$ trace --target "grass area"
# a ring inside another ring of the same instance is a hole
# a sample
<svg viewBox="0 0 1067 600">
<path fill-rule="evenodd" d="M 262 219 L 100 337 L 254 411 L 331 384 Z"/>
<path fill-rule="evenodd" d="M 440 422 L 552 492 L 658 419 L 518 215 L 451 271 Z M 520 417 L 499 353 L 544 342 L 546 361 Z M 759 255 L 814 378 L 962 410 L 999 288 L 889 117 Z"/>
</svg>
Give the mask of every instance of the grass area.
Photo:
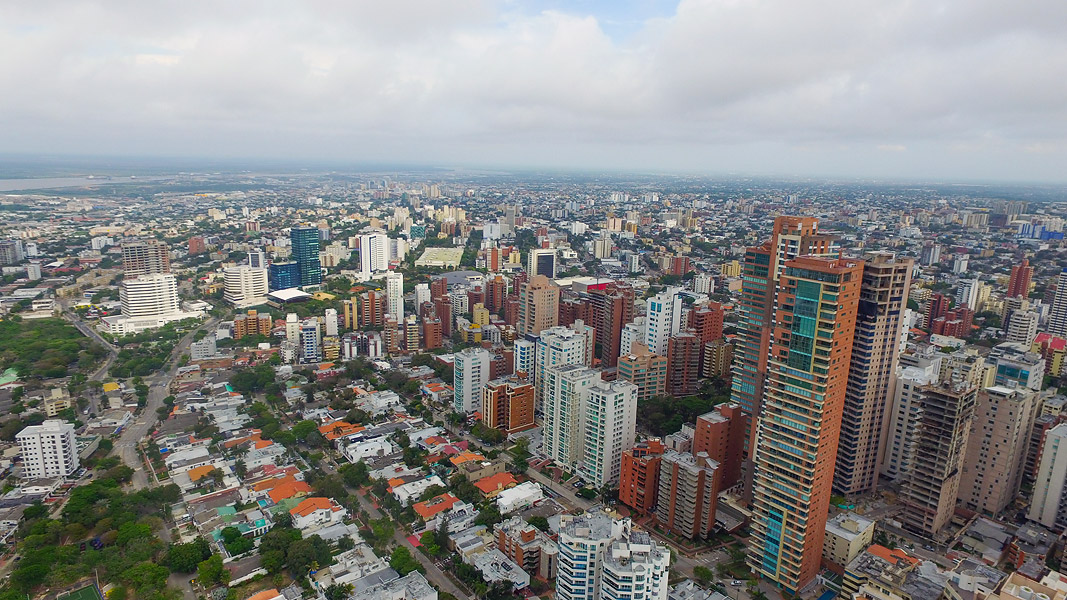
<svg viewBox="0 0 1067 600">
<path fill-rule="evenodd" d="M 46 379 L 69 376 L 73 370 L 90 370 L 107 356 L 107 350 L 84 336 L 72 325 L 61 319 L 53 318 L 26 320 L 16 317 L 0 321 L 0 369 L 15 368 L 22 378 L 31 377 Z"/>
</svg>

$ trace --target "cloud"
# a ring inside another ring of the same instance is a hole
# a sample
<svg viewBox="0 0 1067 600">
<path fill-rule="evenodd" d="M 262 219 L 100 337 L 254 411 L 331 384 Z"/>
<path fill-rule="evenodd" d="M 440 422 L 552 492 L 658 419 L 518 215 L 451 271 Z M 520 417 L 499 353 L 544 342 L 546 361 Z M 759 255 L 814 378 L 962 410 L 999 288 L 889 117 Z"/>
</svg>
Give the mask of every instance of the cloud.
<svg viewBox="0 0 1067 600">
<path fill-rule="evenodd" d="M 1062 179 L 1067 107 L 1067 3 L 1042 0 L 1015 4 L 991 0 L 891 1 L 682 0 L 674 10 L 642 15 L 639 2 L 605 8 L 582 2 L 546 10 L 521 2 L 405 0 L 393 2 L 312 1 L 196 3 L 74 0 L 0 4 L 1 152 L 92 152 L 395 160 L 786 173 L 799 168 L 837 174 Z M 639 23 L 622 37 L 608 33 L 617 22 Z M 1003 160 L 1026 153 L 1028 160 Z"/>
</svg>

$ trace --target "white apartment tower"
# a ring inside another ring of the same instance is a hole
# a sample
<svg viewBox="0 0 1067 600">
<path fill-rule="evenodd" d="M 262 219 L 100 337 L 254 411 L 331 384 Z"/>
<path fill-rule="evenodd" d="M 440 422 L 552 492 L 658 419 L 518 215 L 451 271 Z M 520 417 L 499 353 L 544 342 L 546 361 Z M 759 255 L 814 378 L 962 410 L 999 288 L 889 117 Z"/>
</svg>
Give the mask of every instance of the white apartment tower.
<svg viewBox="0 0 1067 600">
<path fill-rule="evenodd" d="M 586 406 L 591 388 L 600 380 L 600 373 L 581 364 L 558 365 L 546 368 L 541 384 L 544 395 L 542 430 L 544 453 L 558 464 L 570 467 L 579 465 L 583 458 L 585 438 L 584 434 Z"/>
<path fill-rule="evenodd" d="M 268 285 L 268 270 L 264 268 L 259 268 L 243 265 L 224 269 L 223 273 L 224 279 L 224 299 L 238 309 L 266 303 L 269 290 Z"/>
<path fill-rule="evenodd" d="M 536 344 L 532 341 L 525 339 L 517 339 L 514 344 L 513 359 L 513 372 L 517 374 L 522 372 L 526 376 L 532 375 L 534 368 L 536 353 Z"/>
<path fill-rule="evenodd" d="M 885 447 L 882 453 L 881 473 L 890 479 L 895 479 L 907 473 L 914 453 L 914 437 L 912 433 L 917 425 L 923 396 L 921 390 L 923 386 L 935 384 L 939 381 L 942 357 L 931 354 L 905 354 L 900 357 L 892 401 L 889 409 L 888 422 L 888 434 L 883 436 Z"/>
<path fill-rule="evenodd" d="M 385 233 L 377 232 L 359 236 L 360 268 L 361 273 L 368 276 L 374 272 L 384 271 L 388 269 L 390 248 L 389 239 Z"/>
<path fill-rule="evenodd" d="M 428 284 L 424 283 L 416 284 L 414 291 L 415 293 L 415 310 L 417 314 L 419 312 L 423 303 L 431 301 L 431 292 Z"/>
<path fill-rule="evenodd" d="M 491 367 L 490 363 L 491 359 L 490 353 L 483 348 L 468 348 L 454 354 L 454 394 L 455 412 L 462 414 L 472 414 L 481 410 L 481 401 L 484 387 L 489 380 Z"/>
<path fill-rule="evenodd" d="M 585 406 L 583 424 L 584 435 L 583 454 L 579 470 L 585 480 L 598 489 L 606 485 L 615 485 L 619 483 L 622 453 L 633 448 L 635 439 L 638 387 L 632 383 L 620 380 L 611 382 L 599 381 L 589 389 Z"/>
<path fill-rule="evenodd" d="M 123 280 L 120 289 L 121 315 L 130 319 L 136 319 L 165 316 L 181 312 L 175 276 L 169 274 L 155 274 L 140 276 L 136 278 Z"/>
<path fill-rule="evenodd" d="M 541 331 L 536 343 L 536 348 L 533 380 L 535 387 L 535 400 L 537 409 L 543 409 L 545 387 L 542 382 L 549 367 L 576 364 L 584 364 L 586 353 L 586 347 L 587 336 L 572 329 L 561 326 L 556 326 Z"/>
<path fill-rule="evenodd" d="M 651 352 L 663 356 L 667 356 L 668 346 L 668 340 L 680 331 L 682 307 L 682 302 L 680 294 L 681 288 L 675 287 L 668 287 L 665 291 L 660 293 L 648 300 L 646 315 L 646 333 L 645 342 Z"/>
<path fill-rule="evenodd" d="M 561 600 L 668 600 L 667 583 L 671 551 L 652 540 L 648 533 L 634 530 L 630 519 L 614 520 L 604 513 L 587 513 L 575 516 L 564 515 L 561 519 L 558 543 L 559 547 L 559 559 L 556 583 L 556 596 Z"/>
<path fill-rule="evenodd" d="M 1067 422 L 1050 429 L 1046 434 L 1042 446 L 1032 501 L 1027 516 L 1029 520 L 1037 522 L 1048 528 L 1062 530 L 1067 526 L 1067 498 L 1064 493 L 1067 488 Z"/>
<path fill-rule="evenodd" d="M 23 479 L 28 480 L 46 478 L 67 477 L 79 468 L 79 462 L 73 425 L 61 420 L 46 420 L 40 425 L 26 427 L 16 435 L 16 440 L 20 447 L 23 463 Z"/>
<path fill-rule="evenodd" d="M 392 315 L 396 318 L 397 322 L 403 322 L 404 313 L 404 297 L 403 274 L 398 272 L 389 272 L 386 276 L 387 313 Z"/>
<path fill-rule="evenodd" d="M 1067 269 L 1063 269 L 1058 277 L 1056 290 L 1052 304 L 1048 326 L 1048 330 L 1051 334 L 1062 337 L 1067 336 Z"/>
</svg>

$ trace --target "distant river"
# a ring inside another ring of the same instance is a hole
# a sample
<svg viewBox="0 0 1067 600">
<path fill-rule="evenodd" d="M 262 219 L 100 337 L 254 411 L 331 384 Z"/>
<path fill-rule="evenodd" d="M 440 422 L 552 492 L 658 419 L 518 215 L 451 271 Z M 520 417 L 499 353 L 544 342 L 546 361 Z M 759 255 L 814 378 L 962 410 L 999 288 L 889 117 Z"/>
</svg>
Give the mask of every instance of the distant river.
<svg viewBox="0 0 1067 600">
<path fill-rule="evenodd" d="M 81 177 L 60 177 L 54 178 L 10 179 L 0 179 L 0 192 L 77 187 L 96 185 L 106 185 L 160 180 L 163 177 L 139 177 L 134 179 L 119 177 L 108 178 L 100 177 L 95 178 Z"/>
</svg>

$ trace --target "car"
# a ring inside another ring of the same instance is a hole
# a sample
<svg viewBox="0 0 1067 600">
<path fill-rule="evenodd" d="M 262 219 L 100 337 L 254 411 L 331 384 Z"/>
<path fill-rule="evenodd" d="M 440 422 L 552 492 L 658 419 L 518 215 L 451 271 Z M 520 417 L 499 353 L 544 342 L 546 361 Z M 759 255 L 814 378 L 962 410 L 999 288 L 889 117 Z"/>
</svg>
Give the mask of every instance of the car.
<svg viewBox="0 0 1067 600">
<path fill-rule="evenodd" d="M 731 585 L 735 586 L 739 586 L 744 585 L 744 582 L 741 580 L 736 580 L 736 579 L 731 582 Z"/>
<path fill-rule="evenodd" d="M 579 480 L 573 483 L 573 487 L 577 489 L 584 487 L 584 482 L 583 482 Z"/>
</svg>

